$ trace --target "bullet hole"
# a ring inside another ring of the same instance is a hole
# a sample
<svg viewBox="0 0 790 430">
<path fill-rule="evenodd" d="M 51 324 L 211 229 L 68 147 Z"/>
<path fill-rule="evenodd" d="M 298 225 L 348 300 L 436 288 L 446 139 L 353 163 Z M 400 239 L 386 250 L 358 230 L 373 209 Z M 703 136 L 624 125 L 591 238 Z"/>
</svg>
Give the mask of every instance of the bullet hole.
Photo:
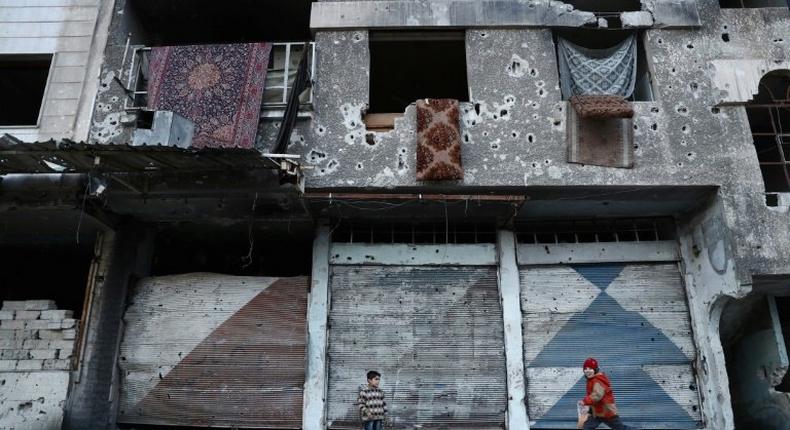
<svg viewBox="0 0 790 430">
<path fill-rule="evenodd" d="M 652 123 L 650 127 L 652 131 L 657 131 L 658 127 L 657 123 Z"/>
<path fill-rule="evenodd" d="M 474 106 L 474 108 L 476 115 L 480 115 L 481 109 L 480 103 L 475 103 Z"/>
<path fill-rule="evenodd" d="M 657 38 L 657 42 L 659 45 L 663 44 L 663 41 L 660 37 L 658 40 Z"/>
<path fill-rule="evenodd" d="M 679 105 L 676 109 L 679 114 L 686 114 L 688 113 L 688 109 L 685 106 Z"/>
<path fill-rule="evenodd" d="M 717 107 L 713 107 L 710 109 L 712 114 L 718 114 L 720 113 L 720 109 Z"/>
<path fill-rule="evenodd" d="M 772 40 L 774 41 L 772 42 L 777 43 L 783 43 L 783 39 L 781 38 L 777 38 Z"/>
<path fill-rule="evenodd" d="M 363 168 L 363 164 L 361 163 L 357 163 L 356 165 L 356 169 L 358 170 L 362 170 Z"/>
<path fill-rule="evenodd" d="M 506 96 L 504 99 L 505 103 L 508 104 L 514 104 L 515 102 L 515 97 L 513 96 Z"/>
<path fill-rule="evenodd" d="M 350 124 L 351 127 L 356 127 L 356 125 L 355 121 L 351 121 Z"/>
<path fill-rule="evenodd" d="M 533 168 L 537 168 L 538 166 L 538 164 L 534 162 L 533 161 L 532 166 Z"/>
<path fill-rule="evenodd" d="M 730 40 L 729 34 L 727 33 L 723 33 L 722 32 L 721 37 L 724 42 L 729 42 Z"/>
<path fill-rule="evenodd" d="M 365 137 L 365 140 L 368 145 L 373 146 L 376 144 L 375 139 L 375 135 L 372 133 L 367 133 Z"/>
<path fill-rule="evenodd" d="M 668 89 L 672 89 L 673 88 L 672 85 L 668 85 Z"/>
<path fill-rule="evenodd" d="M 693 44 L 690 43 L 686 45 L 686 48 L 690 50 L 694 49 L 694 48 Z"/>
<path fill-rule="evenodd" d="M 537 109 L 538 107 L 538 103 L 536 102 L 534 102 L 531 104 L 532 108 Z"/>
<path fill-rule="evenodd" d="M 535 115 L 534 113 L 532 117 L 533 119 L 534 120 L 538 120 L 539 116 L 536 112 Z"/>
<path fill-rule="evenodd" d="M 362 35 L 359 33 L 354 33 L 353 37 L 352 35 L 352 39 L 354 42 L 358 42 L 362 40 Z"/>
<path fill-rule="evenodd" d="M 681 131 L 684 133 L 688 133 L 689 131 L 689 127 L 685 125 L 681 127 Z"/>
<path fill-rule="evenodd" d="M 690 384 L 689 386 L 689 390 L 695 391 L 696 389 L 696 385 L 694 384 Z M 695 407 L 696 409 L 696 406 Z"/>
<path fill-rule="evenodd" d="M 544 91 L 542 88 L 538 90 L 538 95 L 541 97 L 545 96 L 544 95 Z"/>
<path fill-rule="evenodd" d="M 312 163 L 313 162 L 319 161 L 325 158 L 326 158 L 327 154 L 319 151 L 313 150 L 312 150 L 308 153 L 308 157 Z"/>
<path fill-rule="evenodd" d="M 683 165 L 683 163 L 682 162 L 678 162 L 677 165 L 678 167 L 682 167 Z"/>
<path fill-rule="evenodd" d="M 479 33 L 481 38 L 487 38 L 488 36 L 487 32 L 481 32 Z"/>
<path fill-rule="evenodd" d="M 492 143 L 491 145 L 491 149 L 496 150 L 498 150 L 500 146 L 499 145 L 498 143 Z"/>
<path fill-rule="evenodd" d="M 653 107 L 650 109 L 651 113 L 659 113 L 660 109 L 657 107 Z"/>
<path fill-rule="evenodd" d="M 537 77 L 538 75 L 538 71 L 534 68 L 529 71 L 531 77 Z"/>
<path fill-rule="evenodd" d="M 500 113 L 499 113 L 501 117 L 504 117 L 508 115 L 508 111 L 505 109 L 500 110 Z"/>
<path fill-rule="evenodd" d="M 633 127 L 634 130 L 638 130 L 638 125 L 636 124 L 634 124 Z"/>
<path fill-rule="evenodd" d="M 562 122 L 561 120 L 554 120 L 553 123 L 554 126 L 560 126 Z"/>
<path fill-rule="evenodd" d="M 535 139 L 535 136 L 531 133 L 527 135 L 527 141 L 530 143 L 534 143 Z"/>
<path fill-rule="evenodd" d="M 481 134 L 485 137 L 487 137 L 489 133 L 486 131 L 485 131 Z"/>
<path fill-rule="evenodd" d="M 514 138 L 518 138 L 519 136 L 519 132 L 517 131 L 513 131 L 512 130 L 511 135 Z"/>
<path fill-rule="evenodd" d="M 337 166 L 338 164 L 339 163 L 335 160 L 331 160 L 327 165 L 327 168 L 331 169 Z"/>
<path fill-rule="evenodd" d="M 634 144 L 634 146 L 633 146 L 635 150 L 638 150 L 639 149 L 639 145 L 638 144 Z"/>
<path fill-rule="evenodd" d="M 676 72 L 676 68 L 672 68 L 671 71 L 671 73 L 675 74 Z"/>
<path fill-rule="evenodd" d="M 696 91 L 698 88 L 698 84 L 695 82 L 691 82 L 689 85 L 689 86 L 692 91 Z"/>
<path fill-rule="evenodd" d="M 468 133 L 464 132 L 466 133 L 463 133 L 463 139 L 464 143 L 468 143 L 470 142 L 470 138 Z"/>
<path fill-rule="evenodd" d="M 551 161 L 547 159 L 543 161 L 545 162 L 544 163 L 547 165 L 548 165 L 552 162 Z"/>
<path fill-rule="evenodd" d="M 400 150 L 401 154 L 406 154 L 407 151 L 406 148 L 401 148 Z"/>
</svg>

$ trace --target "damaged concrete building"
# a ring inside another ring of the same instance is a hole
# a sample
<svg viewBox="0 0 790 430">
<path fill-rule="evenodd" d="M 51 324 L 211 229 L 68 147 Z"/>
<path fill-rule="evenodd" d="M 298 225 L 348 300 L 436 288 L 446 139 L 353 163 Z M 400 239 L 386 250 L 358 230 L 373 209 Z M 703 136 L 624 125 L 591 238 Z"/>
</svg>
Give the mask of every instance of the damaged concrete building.
<svg viewBox="0 0 790 430">
<path fill-rule="evenodd" d="M 368 0 L 352 1 L 266 0 L 0 0 L 0 247 L 5 269 L 0 277 L 0 429 L 137 429 L 170 428 L 359 429 L 356 397 L 367 370 L 380 370 L 389 406 L 388 429 L 575 429 L 576 403 L 584 394 L 583 360 L 593 355 L 612 378 L 623 421 L 643 429 L 790 429 L 790 11 L 785 0 Z"/>
</svg>

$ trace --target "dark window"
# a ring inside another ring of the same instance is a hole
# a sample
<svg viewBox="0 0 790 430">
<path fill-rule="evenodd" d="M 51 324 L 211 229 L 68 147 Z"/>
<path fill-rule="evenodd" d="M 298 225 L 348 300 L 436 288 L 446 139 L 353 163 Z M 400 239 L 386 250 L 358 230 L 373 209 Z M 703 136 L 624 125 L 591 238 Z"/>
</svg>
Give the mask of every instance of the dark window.
<svg viewBox="0 0 790 430">
<path fill-rule="evenodd" d="M 468 102 L 468 90 L 465 45 L 464 32 L 370 32 L 370 100 L 368 113 L 401 113 L 411 103 L 424 98 L 450 98 Z"/>
<path fill-rule="evenodd" d="M 0 55 L 0 126 L 33 126 L 37 125 L 50 68 L 52 55 Z"/>
<path fill-rule="evenodd" d="M 757 96 L 745 106 L 766 192 L 790 192 L 790 71 L 775 71 L 767 74 L 761 79 Z"/>
<path fill-rule="evenodd" d="M 579 29 L 572 30 L 559 30 L 555 32 L 555 47 L 556 45 L 556 37 L 561 37 L 577 45 L 591 49 L 603 49 L 615 46 L 620 43 L 633 33 L 633 31 L 621 30 Z M 636 81 L 633 94 L 629 101 L 654 101 L 654 96 L 652 85 L 652 78 L 650 74 L 643 42 L 642 33 L 637 34 L 637 60 Z"/>
<path fill-rule="evenodd" d="M 575 9 L 593 12 L 610 12 L 633 11 L 637 11 L 641 10 L 641 0 L 564 0 L 565 3 L 573 5 Z"/>
<path fill-rule="evenodd" d="M 788 7 L 787 0 L 720 0 L 719 3 L 721 8 L 753 8 L 776 7 Z"/>
</svg>

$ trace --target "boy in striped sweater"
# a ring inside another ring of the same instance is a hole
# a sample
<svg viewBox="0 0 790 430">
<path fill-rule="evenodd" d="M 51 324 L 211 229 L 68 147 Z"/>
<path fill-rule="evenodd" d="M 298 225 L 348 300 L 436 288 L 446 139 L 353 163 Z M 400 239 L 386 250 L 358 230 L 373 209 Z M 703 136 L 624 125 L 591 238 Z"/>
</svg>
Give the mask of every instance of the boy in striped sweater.
<svg viewBox="0 0 790 430">
<path fill-rule="evenodd" d="M 381 376 L 380 372 L 372 371 L 367 372 L 367 385 L 361 386 L 357 402 L 362 420 L 364 424 L 363 430 L 383 430 L 383 423 L 387 410 L 386 403 L 384 399 L 384 393 L 379 387 Z"/>
</svg>

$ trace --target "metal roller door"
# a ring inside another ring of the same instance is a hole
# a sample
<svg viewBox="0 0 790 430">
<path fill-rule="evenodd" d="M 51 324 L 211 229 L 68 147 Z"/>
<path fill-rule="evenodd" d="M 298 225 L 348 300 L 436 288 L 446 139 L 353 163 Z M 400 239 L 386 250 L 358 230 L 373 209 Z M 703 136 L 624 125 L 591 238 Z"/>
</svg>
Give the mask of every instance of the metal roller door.
<svg viewBox="0 0 790 430">
<path fill-rule="evenodd" d="M 533 428 L 576 428 L 576 402 L 585 396 L 585 380 L 580 366 L 587 356 L 596 357 L 611 378 L 620 415 L 630 425 L 646 429 L 689 429 L 702 427 L 699 396 L 693 365 L 695 353 L 685 292 L 676 263 L 604 263 L 598 264 L 522 266 L 520 270 L 525 364 L 528 390 L 528 409 Z"/>
<path fill-rule="evenodd" d="M 125 326 L 119 361 L 121 384 L 119 422 L 137 424 L 246 428 L 301 428 L 303 386 L 305 379 L 306 316 L 307 278 L 238 277 L 203 273 L 144 278 L 133 289 L 124 318 Z"/>
<path fill-rule="evenodd" d="M 360 425 L 354 405 L 359 386 L 364 384 L 366 370 L 373 369 L 383 373 L 382 383 L 396 428 L 496 429 L 503 428 L 507 398 L 502 318 L 495 267 L 347 266 L 331 266 L 331 298 L 329 342 L 328 423 L 332 429 L 358 429 Z"/>
</svg>

